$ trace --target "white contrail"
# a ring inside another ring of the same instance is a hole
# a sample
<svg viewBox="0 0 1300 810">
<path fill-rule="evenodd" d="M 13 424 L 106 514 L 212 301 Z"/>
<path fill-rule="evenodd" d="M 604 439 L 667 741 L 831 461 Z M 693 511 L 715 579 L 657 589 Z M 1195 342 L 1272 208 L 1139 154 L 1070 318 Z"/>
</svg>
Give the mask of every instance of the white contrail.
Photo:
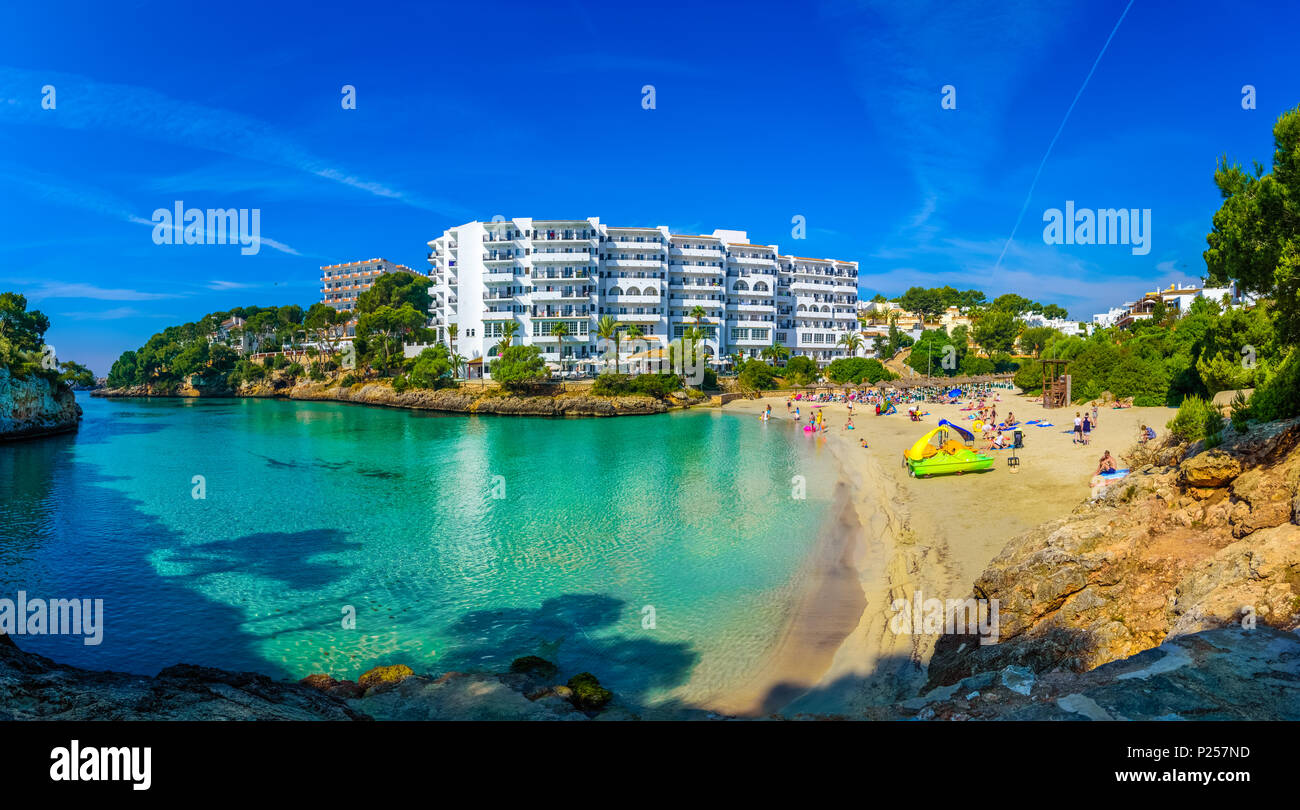
<svg viewBox="0 0 1300 810">
<path fill-rule="evenodd" d="M 1044 166 L 1067 121 L 1124 19 L 1135 0 L 1130 0 L 1106 40 L 1093 63 L 1091 68 L 1069 106 L 1038 167 L 1012 231 L 1007 239 L 995 264 L 994 271 L 998 270 L 1008 248 L 1011 243 L 1027 209 Z"/>
</svg>

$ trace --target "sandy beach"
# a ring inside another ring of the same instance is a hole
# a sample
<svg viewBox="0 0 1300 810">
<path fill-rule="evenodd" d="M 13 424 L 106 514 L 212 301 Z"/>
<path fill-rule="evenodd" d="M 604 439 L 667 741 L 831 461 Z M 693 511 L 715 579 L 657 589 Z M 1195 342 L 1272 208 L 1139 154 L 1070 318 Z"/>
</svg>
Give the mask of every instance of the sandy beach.
<svg viewBox="0 0 1300 810">
<path fill-rule="evenodd" d="M 866 706 L 911 697 L 921 682 L 935 637 L 894 634 L 888 630 L 893 599 L 911 599 L 918 589 L 926 598 L 961 599 L 970 595 L 970 584 L 1010 539 L 1048 520 L 1064 515 L 1091 495 L 1090 482 L 1101 454 L 1108 449 L 1122 468 L 1129 466 L 1122 456 L 1136 444 L 1141 424 L 1151 425 L 1162 436 L 1175 408 L 1102 408 L 1088 446 L 1073 442 L 1073 417 L 1082 407 L 1050 410 L 1005 388 L 995 403 L 1000 419 L 1013 411 L 1018 420 L 1053 421 L 1054 427 L 1023 426 L 1025 446 L 1017 451 L 1020 472 L 1009 473 L 1008 450 L 990 451 L 998 460 L 989 472 L 912 479 L 902 464 L 902 452 L 943 418 L 968 428 L 971 422 L 963 405 L 923 405 L 930 413 L 919 424 L 910 420 L 903 405 L 898 414 L 875 417 L 873 406 L 854 406 L 854 430 L 844 429 L 848 413 L 845 403 L 827 403 L 821 408 L 830 430 L 813 436 L 802 432 L 813 404 L 801 402 L 802 424 L 786 413 L 786 395 L 730 402 L 724 410 L 756 416 L 770 403 L 773 427 L 797 431 L 799 440 L 823 443 L 839 468 L 834 513 L 826 536 L 815 553 L 806 588 L 767 664 L 750 682 L 718 702 L 714 709 L 737 715 L 853 713 Z"/>
</svg>

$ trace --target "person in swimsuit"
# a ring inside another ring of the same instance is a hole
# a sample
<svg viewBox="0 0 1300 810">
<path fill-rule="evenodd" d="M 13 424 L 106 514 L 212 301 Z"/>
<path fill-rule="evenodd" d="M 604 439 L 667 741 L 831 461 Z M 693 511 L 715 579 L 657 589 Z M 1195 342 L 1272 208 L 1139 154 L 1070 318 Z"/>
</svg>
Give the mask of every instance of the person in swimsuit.
<svg viewBox="0 0 1300 810">
<path fill-rule="evenodd" d="M 1106 473 L 1116 472 L 1116 468 L 1115 461 L 1107 449 L 1100 459 L 1095 475 Z"/>
</svg>

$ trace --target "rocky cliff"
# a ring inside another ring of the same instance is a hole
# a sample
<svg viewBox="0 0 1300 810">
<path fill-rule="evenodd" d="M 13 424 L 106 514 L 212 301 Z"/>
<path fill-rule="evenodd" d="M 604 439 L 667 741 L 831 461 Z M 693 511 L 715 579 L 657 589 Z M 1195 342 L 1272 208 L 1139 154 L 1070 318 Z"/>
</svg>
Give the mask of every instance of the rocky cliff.
<svg viewBox="0 0 1300 810">
<path fill-rule="evenodd" d="M 1084 672 L 1195 633 L 1224 627 L 1296 630 L 1300 622 L 1300 419 L 1255 426 L 1243 434 L 1226 429 L 1221 447 L 1156 447 L 1137 451 L 1134 471 L 1064 518 L 1043 525 L 1011 541 L 975 582 L 974 595 L 999 600 L 1000 643 L 980 646 L 968 635 L 943 635 L 930 661 L 928 688 L 949 685 L 978 674 L 1019 667 L 1036 674 L 1058 671 Z"/>
<path fill-rule="evenodd" d="M 0 720 L 122 720 L 267 719 L 300 720 L 321 719 L 344 720 L 367 719 L 341 700 L 305 686 L 274 681 L 264 675 L 231 672 L 182 664 L 167 668 L 154 677 L 111 672 L 97 672 L 60 665 L 43 657 L 22 651 L 8 636 L 0 633 Z"/>
<path fill-rule="evenodd" d="M 308 401 L 334 401 L 385 407 L 465 413 L 553 416 L 612 416 L 662 413 L 668 410 L 666 402 L 647 396 L 601 397 L 574 391 L 551 394 L 525 395 L 509 394 L 494 387 L 478 388 L 471 382 L 461 387 L 435 390 L 415 389 L 398 393 L 388 383 L 372 382 L 343 386 L 333 382 L 297 381 L 277 371 L 261 382 L 241 385 L 238 389 L 197 389 L 191 386 L 162 390 L 147 386 L 98 390 L 92 395 L 111 397 L 192 396 L 283 398 Z"/>
<path fill-rule="evenodd" d="M 26 378 L 13 378 L 7 368 L 0 368 L 0 441 L 36 437 L 75 431 L 82 416 L 82 410 L 70 388 L 36 375 Z"/>
<path fill-rule="evenodd" d="M 1271 721 L 1300 720 L 1300 636 L 1266 627 L 1249 630 L 1233 627 L 1171 637 L 1159 646 L 1081 673 L 1060 670 L 1037 672 L 1027 666 L 1009 665 L 999 669 L 988 669 L 899 704 L 869 710 L 871 719 L 968 720 L 1219 720 Z"/>
</svg>

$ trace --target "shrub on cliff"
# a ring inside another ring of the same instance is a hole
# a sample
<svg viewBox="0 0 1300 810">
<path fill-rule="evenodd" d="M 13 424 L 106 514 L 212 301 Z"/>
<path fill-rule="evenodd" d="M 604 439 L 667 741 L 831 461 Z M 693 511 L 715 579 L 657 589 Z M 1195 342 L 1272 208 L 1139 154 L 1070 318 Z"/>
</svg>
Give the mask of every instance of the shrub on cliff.
<svg viewBox="0 0 1300 810">
<path fill-rule="evenodd" d="M 1300 415 L 1300 350 L 1292 349 L 1289 355 L 1274 374 L 1251 396 L 1248 409 L 1249 418 L 1261 422 L 1271 421 Z"/>
<path fill-rule="evenodd" d="M 536 346 L 511 346 L 503 350 L 500 356 L 491 366 L 490 377 L 505 389 L 515 391 L 523 389 L 548 377 L 549 373 Z"/>
<path fill-rule="evenodd" d="M 1214 405 L 1199 397 L 1192 396 L 1185 398 L 1176 415 L 1167 425 L 1171 434 L 1182 441 L 1192 442 L 1203 439 L 1212 440 L 1220 434 L 1223 428 L 1223 417 Z"/>
<path fill-rule="evenodd" d="M 594 396 L 628 396 L 641 395 L 663 399 L 682 387 L 681 378 L 673 374 L 659 374 L 623 375 L 608 373 L 597 376 L 591 391 Z"/>
<path fill-rule="evenodd" d="M 408 377 L 410 386 L 426 389 L 435 389 L 454 385 L 454 376 L 448 348 L 441 344 L 425 349 L 413 360 Z"/>
</svg>

